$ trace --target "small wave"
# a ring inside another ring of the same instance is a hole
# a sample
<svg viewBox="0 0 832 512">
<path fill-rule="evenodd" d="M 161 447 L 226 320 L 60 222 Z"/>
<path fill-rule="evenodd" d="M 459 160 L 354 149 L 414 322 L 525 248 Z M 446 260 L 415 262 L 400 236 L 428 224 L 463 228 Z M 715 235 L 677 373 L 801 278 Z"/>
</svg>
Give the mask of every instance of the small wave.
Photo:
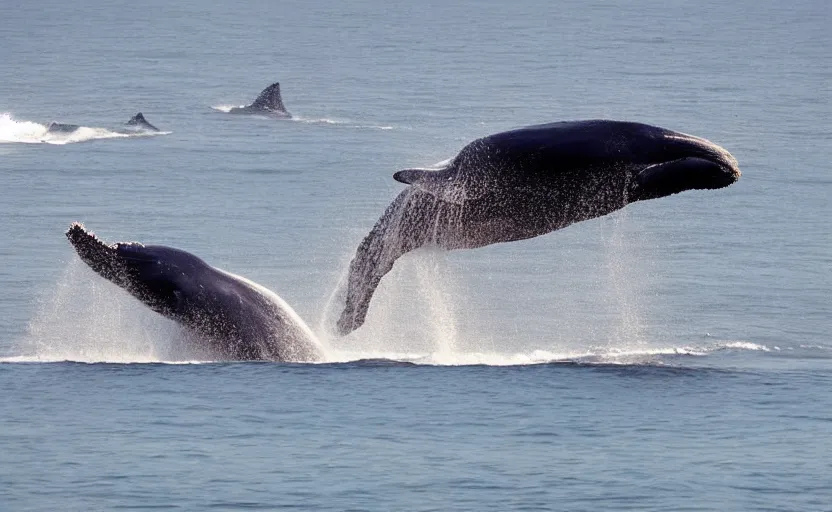
<svg viewBox="0 0 832 512">
<path fill-rule="evenodd" d="M 758 344 L 752 342 L 742 341 L 734 341 L 732 342 L 728 342 L 723 345 L 725 349 L 735 349 L 746 350 L 759 351 L 770 352 L 772 349 L 764 345 Z M 776 346 L 775 349 L 779 349 Z"/>
<path fill-rule="evenodd" d="M 536 350 L 526 353 L 505 354 L 480 352 L 460 353 L 437 352 L 424 354 L 404 353 L 375 353 L 338 351 L 330 353 L 327 363 L 348 363 L 371 360 L 386 360 L 419 365 L 442 366 L 521 366 L 573 362 L 589 364 L 619 364 L 626 365 L 650 363 L 656 363 L 656 356 L 667 355 L 697 355 L 682 349 L 632 350 L 634 351 L 614 350 L 592 350 L 573 352 L 559 352 L 543 350 Z"/>
<path fill-rule="evenodd" d="M 245 106 L 246 105 L 217 105 L 215 106 L 211 106 L 212 109 L 222 112 L 227 113 L 233 108 L 241 108 Z"/>
<path fill-rule="evenodd" d="M 347 120 L 341 120 L 326 118 L 321 118 L 317 119 L 313 118 L 306 118 L 297 116 L 293 116 L 290 120 L 308 124 L 340 125 L 347 127 L 365 129 L 388 130 L 394 129 L 394 126 L 382 125 L 371 125 L 357 124 Z"/>
<path fill-rule="evenodd" d="M 546 350 L 535 350 L 528 352 L 510 354 L 478 352 L 459 353 L 453 352 L 411 353 L 358 352 L 330 350 L 326 363 L 349 363 L 385 360 L 393 362 L 438 366 L 516 366 L 567 363 L 618 365 L 664 364 L 668 356 L 704 357 L 714 353 L 733 350 L 769 352 L 773 350 L 767 346 L 745 341 L 729 341 L 700 346 L 673 346 L 650 348 L 626 349 L 601 347 L 578 351 L 559 352 Z"/>
<path fill-rule="evenodd" d="M 99 127 L 90 127 L 80 126 L 75 130 L 69 133 L 48 131 L 48 125 L 41 124 L 33 121 L 17 120 L 9 113 L 1 113 L 0 118 L 0 143 L 47 144 L 60 145 L 102 139 L 141 137 L 171 134 L 171 132 L 144 132 L 140 131 L 130 132 L 121 132 Z"/>
<path fill-rule="evenodd" d="M 629 350 L 604 348 L 570 352 L 560 352 L 544 350 L 534 350 L 527 353 L 508 354 L 481 352 L 458 353 L 440 352 L 428 353 L 345 351 L 329 350 L 325 360 L 311 364 L 324 366 L 345 364 L 365 367 L 396 366 L 492 366 L 496 367 L 562 364 L 640 366 L 644 365 L 659 366 L 667 364 L 666 356 L 685 356 L 700 357 L 726 350 L 740 350 L 770 352 L 769 348 L 763 345 L 742 341 L 735 341 L 703 347 L 671 347 Z M 0 357 L 0 364 L 17 363 L 151 364 L 193 365 L 225 362 L 206 359 L 196 359 L 185 357 L 180 360 L 129 351 L 122 353 L 108 348 L 97 351 L 51 351 L 41 354 Z"/>
</svg>

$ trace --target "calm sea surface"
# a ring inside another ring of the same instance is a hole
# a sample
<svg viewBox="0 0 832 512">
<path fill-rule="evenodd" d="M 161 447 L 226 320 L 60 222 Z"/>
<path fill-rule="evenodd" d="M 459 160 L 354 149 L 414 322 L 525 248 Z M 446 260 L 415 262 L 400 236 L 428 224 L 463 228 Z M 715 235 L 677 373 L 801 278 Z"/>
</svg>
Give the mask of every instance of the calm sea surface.
<svg viewBox="0 0 832 512">
<path fill-rule="evenodd" d="M 145 509 L 200 510 L 276 509 L 381 511 L 650 510 L 832 510 L 832 53 L 832 8 L 825 1 L 654 1 L 380 2 L 54 1 L 19 3 L 0 0 L 0 217 L 5 227 L 0 244 L 0 511 Z M 329 332 L 339 311 L 331 299 L 359 242 L 402 186 L 391 178 L 396 170 L 443 161 L 476 137 L 532 123 L 605 117 L 645 122 L 708 138 L 733 152 L 744 175 L 727 190 L 692 192 L 629 206 L 621 212 L 531 240 L 459 252 L 419 251 L 401 259 L 379 287 L 364 327 L 342 339 Z M 295 308 L 327 345 L 327 362 L 311 365 L 210 362 L 182 350 L 178 328 L 85 268 L 62 235 L 72 221 L 81 221 L 107 241 L 136 240 L 181 248 L 271 288 Z M 280 81 L 291 122 L 225 115 L 222 108 L 249 103 L 273 81 Z M 111 130 L 140 110 L 163 134 L 121 138 Z M 70 137 L 44 133 L 50 120 L 84 126 Z"/>
</svg>

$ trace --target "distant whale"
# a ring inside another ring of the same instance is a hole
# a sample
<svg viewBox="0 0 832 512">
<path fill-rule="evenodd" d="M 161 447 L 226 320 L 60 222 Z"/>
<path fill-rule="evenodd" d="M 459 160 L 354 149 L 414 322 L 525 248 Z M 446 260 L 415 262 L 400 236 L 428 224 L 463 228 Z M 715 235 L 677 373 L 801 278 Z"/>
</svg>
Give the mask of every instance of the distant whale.
<svg viewBox="0 0 832 512">
<path fill-rule="evenodd" d="M 126 125 L 136 128 L 149 131 L 158 132 L 159 129 L 147 121 L 141 112 L 140 112 L 127 121 Z"/>
<path fill-rule="evenodd" d="M 47 133 L 71 133 L 79 129 L 81 127 L 78 125 L 62 123 L 58 123 L 53 121 L 47 125 Z"/>
<path fill-rule="evenodd" d="M 213 267 L 197 257 L 184 251 L 164 246 L 147 246 L 134 242 L 106 245 L 80 224 L 74 223 L 65 234 L 82 260 L 97 273 L 127 291 L 154 311 L 188 328 L 199 336 L 218 357 L 229 360 L 258 360 L 304 362 L 319 361 L 322 357 L 321 347 L 314 334 L 287 303 L 271 291 L 246 279 Z"/>
<path fill-rule="evenodd" d="M 277 82 L 264 89 L 252 104 L 247 106 L 231 108 L 228 113 L 235 114 L 265 115 L 278 118 L 290 118 L 293 116 L 286 110 L 281 97 L 280 88 L 280 84 Z"/>
<path fill-rule="evenodd" d="M 420 247 L 431 244 L 447 249 L 477 248 L 491 244 L 531 238 L 563 228 L 573 223 L 606 215 L 636 201 L 658 198 L 693 189 L 718 189 L 734 183 L 741 176 L 737 161 L 723 148 L 704 139 L 645 124 L 604 120 L 591 120 L 537 125 L 492 135 L 471 142 L 441 169 L 408 169 L 394 173 L 394 180 L 411 185 L 397 196 L 359 246 L 349 268 L 344 308 L 337 323 L 338 332 L 346 334 L 363 325 L 372 296 L 380 281 L 401 255 Z"/>
<path fill-rule="evenodd" d="M 119 133 L 135 133 L 138 129 L 139 131 L 158 132 L 158 128 L 151 124 L 146 120 L 141 112 L 139 112 L 124 124 L 129 128 L 113 128 L 112 131 Z M 47 133 L 64 133 L 66 134 L 73 133 L 82 127 L 80 125 L 51 122 L 47 126 Z"/>
</svg>

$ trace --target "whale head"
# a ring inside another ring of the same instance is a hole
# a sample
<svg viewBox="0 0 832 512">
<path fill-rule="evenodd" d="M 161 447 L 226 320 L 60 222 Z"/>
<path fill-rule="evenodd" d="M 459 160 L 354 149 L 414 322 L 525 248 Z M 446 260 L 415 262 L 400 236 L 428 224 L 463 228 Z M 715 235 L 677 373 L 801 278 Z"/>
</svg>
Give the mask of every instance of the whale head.
<svg viewBox="0 0 832 512">
<path fill-rule="evenodd" d="M 204 261 L 187 252 L 164 246 L 146 246 L 137 242 L 121 242 L 108 245 L 86 229 L 79 223 L 73 223 L 65 234 L 81 259 L 95 272 L 128 292 L 157 312 L 167 316 L 175 317 L 183 311 L 183 299 L 193 295 L 197 286 L 192 276 L 208 266 Z"/>
<path fill-rule="evenodd" d="M 636 201 L 659 198 L 689 190 L 716 189 L 724 188 L 738 181 L 741 175 L 737 160 L 726 150 L 720 146 L 702 138 L 680 133 L 668 131 L 652 142 L 659 144 L 661 151 L 653 154 L 661 154 L 660 161 L 648 165 L 634 176 L 629 196 L 631 201 Z"/>
</svg>

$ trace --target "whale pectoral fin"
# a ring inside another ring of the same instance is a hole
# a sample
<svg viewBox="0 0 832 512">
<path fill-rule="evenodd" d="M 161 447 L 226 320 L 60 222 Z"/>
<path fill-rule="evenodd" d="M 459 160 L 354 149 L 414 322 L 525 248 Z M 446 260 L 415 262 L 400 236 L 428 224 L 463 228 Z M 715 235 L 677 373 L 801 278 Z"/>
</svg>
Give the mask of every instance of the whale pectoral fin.
<svg viewBox="0 0 832 512">
<path fill-rule="evenodd" d="M 406 189 L 392 202 L 367 236 L 361 242 L 349 267 L 344 307 L 337 322 L 337 330 L 342 335 L 348 334 L 359 327 L 364 323 L 371 299 L 383 276 L 391 270 L 396 260 L 406 253 L 424 245 L 429 237 L 436 214 L 438 203 L 433 196 L 414 189 Z"/>
<path fill-rule="evenodd" d="M 687 157 L 671 161 L 654 164 L 645 168 L 634 177 L 630 187 L 629 200 L 634 201 L 653 199 L 667 196 L 688 190 L 697 189 L 714 189 L 726 186 L 726 180 L 734 180 L 733 175 L 722 166 L 713 161 L 695 157 Z"/>
<path fill-rule="evenodd" d="M 413 168 L 403 170 L 396 172 L 393 176 L 396 181 L 410 185 L 430 194 L 441 201 L 452 204 L 460 205 L 471 198 L 468 190 L 456 179 L 455 172 L 445 169 L 441 170 Z"/>
</svg>

